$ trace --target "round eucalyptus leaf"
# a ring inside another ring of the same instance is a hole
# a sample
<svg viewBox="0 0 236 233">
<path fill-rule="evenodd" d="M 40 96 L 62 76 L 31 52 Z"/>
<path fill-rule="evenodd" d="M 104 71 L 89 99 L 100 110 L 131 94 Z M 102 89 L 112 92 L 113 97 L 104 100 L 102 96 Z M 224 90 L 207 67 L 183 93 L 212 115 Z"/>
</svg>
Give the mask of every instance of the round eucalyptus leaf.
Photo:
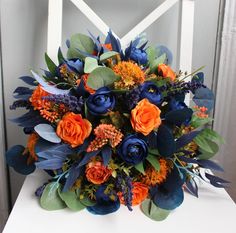
<svg viewBox="0 0 236 233">
<path fill-rule="evenodd" d="M 53 210 L 57 210 L 66 208 L 66 204 L 64 202 L 60 197 L 58 193 L 58 187 L 59 189 L 61 185 L 55 182 L 50 182 L 52 183 L 47 184 L 40 199 L 40 203 L 41 207 L 45 209 L 50 211 Z"/>
<path fill-rule="evenodd" d="M 155 221 L 162 221 L 167 218 L 167 217 L 171 211 L 169 210 L 162 209 L 156 206 L 150 199 L 147 199 L 143 201 L 141 205 L 141 209 L 144 214 L 151 219 Z"/>
<path fill-rule="evenodd" d="M 77 196 L 75 192 L 76 191 L 70 191 L 70 190 L 66 192 L 62 192 L 62 189 L 59 188 L 58 191 L 58 193 L 60 197 L 66 204 L 68 208 L 74 211 L 79 211 L 85 208 L 86 206 L 82 204 L 78 197 Z"/>
</svg>

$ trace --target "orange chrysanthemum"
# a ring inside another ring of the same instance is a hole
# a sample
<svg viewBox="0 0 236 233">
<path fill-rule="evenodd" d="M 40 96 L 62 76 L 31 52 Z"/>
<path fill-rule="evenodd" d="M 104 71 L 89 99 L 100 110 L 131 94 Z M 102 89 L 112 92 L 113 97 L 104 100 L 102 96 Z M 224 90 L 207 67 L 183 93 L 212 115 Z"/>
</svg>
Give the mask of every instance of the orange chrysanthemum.
<svg viewBox="0 0 236 233">
<path fill-rule="evenodd" d="M 129 62 L 123 61 L 119 63 L 112 68 L 115 73 L 121 77 L 121 79 L 114 84 L 116 89 L 130 89 L 135 86 L 139 84 L 142 84 L 145 80 L 145 74 L 140 67 L 136 64 L 132 62 Z"/>
<path fill-rule="evenodd" d="M 43 99 L 43 97 L 49 96 L 49 93 L 43 90 L 44 89 L 40 86 L 42 85 L 38 85 L 35 90 L 34 90 L 32 95 L 29 100 L 30 100 L 31 103 L 34 108 L 34 110 L 39 110 L 44 109 L 50 107 L 50 102 L 46 100 Z"/>
<path fill-rule="evenodd" d="M 50 95 L 48 92 L 44 91 L 40 84 L 38 85 L 36 89 L 34 91 L 32 95 L 29 100 L 34 108 L 34 110 L 39 110 L 41 116 L 47 120 L 51 122 L 55 122 L 62 114 L 66 112 L 66 109 L 64 105 L 63 104 L 57 105 L 56 105 L 48 100 L 46 100 L 43 98 Z"/>
<path fill-rule="evenodd" d="M 89 152 L 97 150 L 103 146 L 107 144 L 110 144 L 112 148 L 116 147 L 121 141 L 123 136 L 123 134 L 112 125 L 110 124 L 101 124 L 94 129 L 94 133 L 96 137 L 90 144 L 88 148 L 87 147 L 87 152 Z"/>
<path fill-rule="evenodd" d="M 168 165 L 167 161 L 163 159 L 159 159 L 160 166 L 160 170 L 158 171 L 153 167 L 152 166 L 148 166 L 148 167 L 145 171 L 145 175 L 142 176 L 141 181 L 145 184 L 149 186 L 154 186 L 154 185 L 163 183 L 166 179 L 167 176 L 170 169 L 170 167 Z"/>
<path fill-rule="evenodd" d="M 32 133 L 32 135 L 31 133 L 28 139 L 27 145 L 23 153 L 24 155 L 29 154 L 29 156 L 27 162 L 29 164 L 35 161 L 37 161 L 38 158 L 36 153 L 35 152 L 35 146 L 39 138 L 39 137 L 36 133 Z"/>
</svg>

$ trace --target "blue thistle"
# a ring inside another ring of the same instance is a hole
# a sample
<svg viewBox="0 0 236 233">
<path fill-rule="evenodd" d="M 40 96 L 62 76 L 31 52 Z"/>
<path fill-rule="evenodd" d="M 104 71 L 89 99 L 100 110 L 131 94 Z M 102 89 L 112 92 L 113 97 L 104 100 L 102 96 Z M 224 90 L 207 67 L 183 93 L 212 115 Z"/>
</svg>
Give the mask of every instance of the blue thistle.
<svg viewBox="0 0 236 233">
<path fill-rule="evenodd" d="M 79 99 L 77 97 L 68 95 L 51 95 L 49 96 L 43 97 L 43 99 L 53 102 L 56 104 L 64 104 L 70 111 L 75 112 L 81 112 L 84 102 L 81 96 Z"/>
</svg>

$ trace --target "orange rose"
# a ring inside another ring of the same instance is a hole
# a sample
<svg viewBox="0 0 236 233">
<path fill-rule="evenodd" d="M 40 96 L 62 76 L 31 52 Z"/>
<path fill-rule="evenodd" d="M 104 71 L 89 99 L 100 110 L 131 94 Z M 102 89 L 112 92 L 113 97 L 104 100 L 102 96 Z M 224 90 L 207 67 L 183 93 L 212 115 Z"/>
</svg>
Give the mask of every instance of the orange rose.
<svg viewBox="0 0 236 233">
<path fill-rule="evenodd" d="M 56 132 L 58 136 L 73 147 L 76 147 L 82 144 L 83 144 L 84 140 L 90 135 L 92 129 L 92 125 L 91 124 L 87 119 L 83 119 L 81 115 L 70 112 L 64 115 L 62 119 L 58 123 Z"/>
<path fill-rule="evenodd" d="M 133 196 L 132 197 L 132 206 L 138 205 L 139 204 L 145 200 L 147 198 L 148 192 L 149 191 L 148 186 L 140 182 L 133 182 L 132 185 L 133 185 L 132 192 Z M 125 204 L 125 201 L 123 196 L 121 192 L 118 193 L 118 194 L 121 204 Z"/>
<path fill-rule="evenodd" d="M 87 164 L 86 171 L 85 170 L 87 180 L 94 184 L 101 184 L 107 181 L 110 176 L 112 172 L 112 170 L 103 165 L 101 162 L 97 161 L 95 162 L 91 162 Z"/>
<path fill-rule="evenodd" d="M 158 73 L 162 74 L 162 76 L 166 78 L 170 78 L 172 82 L 173 81 L 174 81 L 176 77 L 176 76 L 175 72 L 171 69 L 171 67 L 165 64 L 159 64 L 158 67 Z"/>
<path fill-rule="evenodd" d="M 139 132 L 145 135 L 145 136 L 149 134 L 152 130 L 158 127 L 161 123 L 160 113 L 161 113 L 160 109 L 155 105 L 149 102 L 148 99 L 144 98 L 146 99 L 141 100 L 137 105 L 131 112 L 131 124 L 133 128 L 136 132 Z"/>
</svg>

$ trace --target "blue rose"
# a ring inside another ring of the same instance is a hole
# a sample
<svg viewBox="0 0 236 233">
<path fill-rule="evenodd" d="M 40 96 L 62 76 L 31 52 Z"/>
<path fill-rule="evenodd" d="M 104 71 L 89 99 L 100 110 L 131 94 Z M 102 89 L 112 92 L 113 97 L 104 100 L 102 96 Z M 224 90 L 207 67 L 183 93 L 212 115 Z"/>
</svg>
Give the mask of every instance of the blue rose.
<svg viewBox="0 0 236 233">
<path fill-rule="evenodd" d="M 140 96 L 141 99 L 147 98 L 150 102 L 156 105 L 160 104 L 162 100 L 162 96 L 160 92 L 158 87 L 152 82 L 151 81 L 147 81 L 142 84 L 140 88 L 141 91 Z"/>
<path fill-rule="evenodd" d="M 138 164 L 144 160 L 147 156 L 148 154 L 148 150 L 147 145 L 145 141 L 139 138 L 135 135 L 129 135 L 124 139 L 118 148 L 117 153 L 121 159 L 125 161 L 126 163 L 130 165 L 134 165 Z"/>
<path fill-rule="evenodd" d="M 98 215 L 104 215 L 112 213 L 116 211 L 120 208 L 120 202 L 118 197 L 115 191 L 109 189 L 107 190 L 106 191 L 107 187 L 106 185 L 100 185 L 98 189 L 95 194 L 96 200 L 96 204 L 93 206 L 87 207 L 87 210 L 92 213 Z"/>
<path fill-rule="evenodd" d="M 113 109 L 115 105 L 115 98 L 113 94 L 111 93 L 110 89 L 106 87 L 101 87 L 103 88 L 99 88 L 95 93 L 95 94 L 90 95 L 86 102 L 87 107 L 90 113 L 94 115 L 102 115 Z"/>
<path fill-rule="evenodd" d="M 139 64 L 147 64 L 148 61 L 147 54 L 144 50 L 133 47 L 131 51 L 130 58 L 132 60 L 138 63 Z"/>
</svg>

